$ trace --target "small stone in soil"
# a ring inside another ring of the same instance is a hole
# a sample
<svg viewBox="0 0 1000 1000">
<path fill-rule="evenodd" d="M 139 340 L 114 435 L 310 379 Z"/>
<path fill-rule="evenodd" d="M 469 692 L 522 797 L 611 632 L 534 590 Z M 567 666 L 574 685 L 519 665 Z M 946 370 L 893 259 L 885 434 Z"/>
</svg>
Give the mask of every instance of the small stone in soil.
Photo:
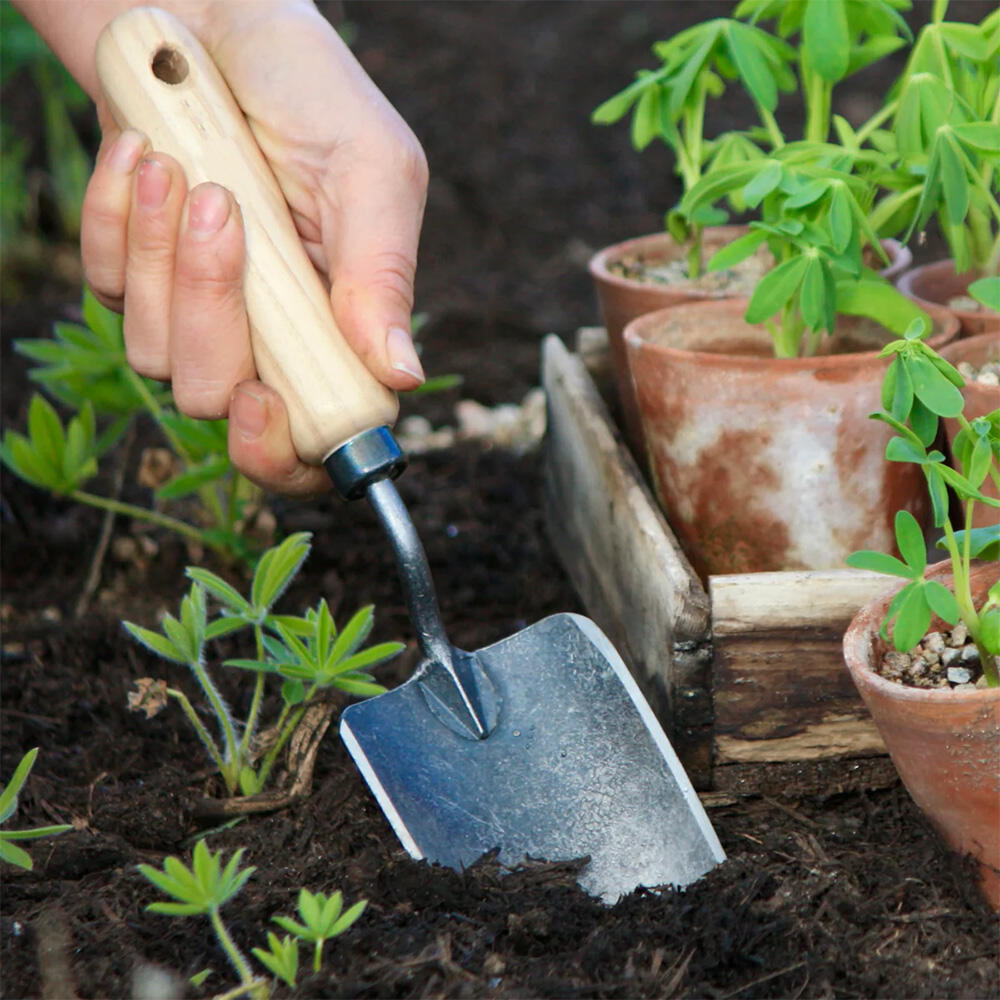
<svg viewBox="0 0 1000 1000">
<path fill-rule="evenodd" d="M 957 685 L 962 685 L 969 684 L 972 680 L 972 673 L 967 667 L 950 667 L 947 672 L 947 678 L 950 683 Z"/>
</svg>

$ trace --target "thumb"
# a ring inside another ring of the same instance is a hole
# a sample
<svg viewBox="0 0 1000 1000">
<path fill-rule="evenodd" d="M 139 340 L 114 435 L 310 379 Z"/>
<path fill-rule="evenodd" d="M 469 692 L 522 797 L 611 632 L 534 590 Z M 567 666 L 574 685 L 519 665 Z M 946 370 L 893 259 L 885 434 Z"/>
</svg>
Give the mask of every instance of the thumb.
<svg viewBox="0 0 1000 1000">
<path fill-rule="evenodd" d="M 331 300 L 335 319 L 342 333 L 373 374 L 386 386 L 399 390 L 411 389 L 423 383 L 425 376 L 410 334 L 417 252 L 426 188 L 426 167 L 420 152 L 411 168 L 388 175 L 382 166 L 378 170 L 355 166 L 350 176 L 339 179 L 333 220 L 324 229 L 333 243 L 328 249 L 331 266 Z"/>
</svg>

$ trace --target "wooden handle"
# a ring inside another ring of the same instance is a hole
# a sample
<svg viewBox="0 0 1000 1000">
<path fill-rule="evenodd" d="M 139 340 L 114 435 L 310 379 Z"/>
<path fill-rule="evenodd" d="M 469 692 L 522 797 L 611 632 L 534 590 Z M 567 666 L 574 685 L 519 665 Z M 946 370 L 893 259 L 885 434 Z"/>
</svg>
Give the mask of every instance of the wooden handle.
<svg viewBox="0 0 1000 1000">
<path fill-rule="evenodd" d="M 118 125 L 143 131 L 154 149 L 171 155 L 182 165 L 190 187 L 210 180 L 230 190 L 242 211 L 247 253 L 244 288 L 256 366 L 261 379 L 280 393 L 288 409 L 295 449 L 303 461 L 317 465 L 350 438 L 363 431 L 394 422 L 398 409 L 396 396 L 374 378 L 348 344 L 335 324 L 327 291 L 305 251 L 278 184 L 222 76 L 198 40 L 172 16 L 155 8 L 135 8 L 116 17 L 102 32 L 95 51 L 100 82 Z"/>
</svg>

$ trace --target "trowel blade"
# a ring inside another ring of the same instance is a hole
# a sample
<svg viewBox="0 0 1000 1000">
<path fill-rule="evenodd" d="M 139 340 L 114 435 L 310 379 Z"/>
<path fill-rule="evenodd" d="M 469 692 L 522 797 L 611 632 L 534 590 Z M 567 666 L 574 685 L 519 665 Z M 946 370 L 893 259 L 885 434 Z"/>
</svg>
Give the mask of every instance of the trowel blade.
<svg viewBox="0 0 1000 1000">
<path fill-rule="evenodd" d="M 605 635 L 588 618 L 559 613 L 471 655 L 493 684 L 498 704 L 496 726 L 484 740 L 471 739 L 443 723 L 420 683 L 421 670 L 397 689 L 344 709 L 340 725 L 341 736 L 407 852 L 459 870 L 496 848 L 501 865 L 514 866 L 529 857 L 558 861 L 590 856 L 578 879 L 584 889 L 610 903 L 639 886 L 689 885 L 724 859 L 724 852 L 686 773 L 629 671 Z"/>
</svg>

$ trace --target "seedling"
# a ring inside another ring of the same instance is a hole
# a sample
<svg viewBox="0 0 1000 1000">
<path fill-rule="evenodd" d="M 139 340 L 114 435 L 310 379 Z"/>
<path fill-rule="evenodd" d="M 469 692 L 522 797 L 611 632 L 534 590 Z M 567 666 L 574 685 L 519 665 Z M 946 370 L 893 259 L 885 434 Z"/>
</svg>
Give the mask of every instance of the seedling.
<svg viewBox="0 0 1000 1000">
<path fill-rule="evenodd" d="M 264 1000 L 270 996 L 270 988 L 266 980 L 255 976 L 249 962 L 239 950 L 221 917 L 221 908 L 238 894 L 256 870 L 253 866 L 240 868 L 244 849 L 237 850 L 222 868 L 222 851 L 212 852 L 201 838 L 195 845 L 190 869 L 176 856 L 167 856 L 161 870 L 145 864 L 137 866 L 142 875 L 174 901 L 158 901 L 148 905 L 146 910 L 171 916 L 205 915 L 209 917 L 214 933 L 240 980 L 237 989 L 226 994 L 230 998 L 245 995 Z M 314 971 L 320 970 L 323 942 L 346 931 L 359 917 L 368 903 L 361 900 L 342 913 L 342 896 L 339 891 L 328 897 L 321 893 L 314 894 L 303 888 L 299 896 L 299 912 L 305 922 L 301 924 L 286 917 L 272 918 L 292 933 L 280 939 L 273 933 L 268 932 L 268 949 L 253 948 L 252 953 L 274 975 L 294 988 L 298 972 L 298 940 L 314 943 Z"/>
<path fill-rule="evenodd" d="M 298 912 L 302 923 L 288 917 L 278 916 L 273 918 L 274 922 L 300 940 L 313 944 L 313 971 L 319 971 L 322 963 L 322 953 L 325 942 L 343 933 L 360 917 L 367 905 L 367 900 L 360 901 L 344 911 L 342 893 L 338 890 L 328 897 L 322 893 L 313 894 L 303 887 L 298 898 Z"/>
<path fill-rule="evenodd" d="M 59 834 L 72 829 L 71 825 L 61 824 L 51 826 L 22 830 L 0 830 L 0 860 L 28 870 L 33 869 L 33 860 L 25 850 L 15 845 L 12 841 L 19 840 L 29 840 Z M 18 796 L 31 771 L 38 753 L 38 748 L 33 748 L 24 755 L 9 782 L 0 793 L 0 824 L 5 823 L 16 811 L 18 803 Z"/>
<path fill-rule="evenodd" d="M 8 430 L 0 444 L 0 461 L 30 484 L 88 505 L 164 527 L 221 553 L 225 558 L 252 561 L 254 553 L 243 531 L 246 526 L 245 515 L 258 495 L 256 488 L 233 468 L 227 454 L 226 421 L 197 421 L 172 410 L 170 393 L 159 384 L 136 374 L 126 362 L 122 317 L 105 308 L 87 290 L 83 302 L 83 324 L 55 323 L 53 339 L 18 341 L 16 348 L 36 363 L 29 376 L 60 404 L 75 411 L 65 425 L 52 405 L 39 393 L 31 397 L 26 435 Z M 91 492 L 86 487 L 97 478 L 100 461 L 119 440 L 128 426 L 143 416 L 151 417 L 160 429 L 178 470 L 153 492 L 156 504 L 192 498 L 197 502 L 193 520 L 183 520 L 152 507 L 148 508 Z"/>
<path fill-rule="evenodd" d="M 1000 24 L 1000 9 L 993 8 L 978 25 L 945 21 L 948 0 L 934 0 L 931 22 L 922 29 L 884 111 L 892 118 L 887 130 L 872 135 L 872 141 L 888 150 L 894 161 L 894 172 L 880 179 L 888 192 L 878 206 L 874 221 L 878 226 L 887 222 L 906 231 L 906 240 L 936 215 L 958 272 L 971 269 L 995 276 L 1000 268 Z"/>
<path fill-rule="evenodd" d="M 886 346 L 881 355 L 892 358 L 882 385 L 882 411 L 872 415 L 897 431 L 886 447 L 887 460 L 919 464 L 927 483 L 935 526 L 944 532 L 937 545 L 947 551 L 951 564 L 954 592 L 935 580 L 926 579 L 927 556 L 924 535 L 915 518 L 907 510 L 896 513 L 895 536 L 902 560 L 884 553 L 865 551 L 853 553 L 846 562 L 852 567 L 886 573 L 909 581 L 893 599 L 881 629 L 882 638 L 891 639 L 896 649 L 904 652 L 916 646 L 928 630 L 932 612 L 953 626 L 961 619 L 978 650 L 984 675 L 989 686 L 1000 685 L 993 657 L 1000 654 L 1000 578 L 990 589 L 984 602 L 977 608 L 972 597 L 970 582 L 971 559 L 1000 560 L 1000 525 L 955 530 L 950 520 L 949 489 L 963 506 L 966 525 L 970 525 L 977 502 L 1000 508 L 1000 500 L 982 494 L 981 487 L 988 479 L 1000 489 L 1000 410 L 969 422 L 962 413 L 964 402 L 959 389 L 965 383 L 960 373 L 924 342 L 921 325 L 913 324 L 902 338 Z M 952 450 L 959 469 L 949 467 L 942 452 L 934 448 L 940 418 L 956 418 L 961 428 Z"/>
<path fill-rule="evenodd" d="M 910 8 L 910 0 L 742 0 L 731 19 L 712 20 L 653 47 L 662 64 L 596 109 L 593 120 L 609 124 L 632 111 L 632 143 L 640 150 L 658 137 L 673 149 L 685 190 L 679 206 L 667 216 L 667 229 L 681 243 L 690 236 L 688 275 L 700 274 L 700 230 L 704 224 L 726 221 L 728 209 L 754 212 L 749 235 L 722 249 L 706 264 L 709 270 L 730 269 L 766 243 L 776 263 L 757 285 L 745 316 L 748 322 L 768 324 L 778 358 L 813 354 L 839 314 L 868 316 L 899 336 L 920 313 L 874 271 L 876 261 L 888 262 L 880 240 L 897 235 L 907 240 L 937 212 L 960 271 L 970 266 L 995 274 L 1000 246 L 996 179 L 1000 154 L 1000 12 L 991 12 L 979 26 L 944 23 L 946 0 L 935 2 L 933 21 L 918 38 L 903 76 L 868 121 L 856 126 L 832 112 L 834 90 L 847 77 L 913 41 L 900 12 Z M 740 81 L 760 119 L 756 129 L 704 139 L 708 97 L 721 97 L 729 80 Z M 801 138 L 788 137 L 778 125 L 777 96 L 797 83 L 807 115 Z M 760 25 L 774 21 L 776 36 Z"/>
<path fill-rule="evenodd" d="M 372 606 L 363 607 L 338 631 L 325 599 L 301 616 L 277 614 L 273 608 L 307 558 L 311 535 L 299 532 L 263 554 L 254 573 L 248 598 L 214 573 L 198 567 L 188 567 L 187 576 L 194 582 L 182 601 L 179 616 L 165 615 L 161 633 L 126 621 L 125 627 L 133 637 L 162 658 L 189 666 L 220 729 L 219 740 L 211 736 L 185 692 L 145 678 L 138 682 L 139 690 L 130 696 L 131 707 L 154 714 L 161 708 L 164 696 L 177 700 L 205 746 L 221 776 L 228 795 L 254 795 L 262 790 L 279 756 L 304 716 L 306 708 L 331 688 L 361 697 L 383 692 L 368 670 L 398 654 L 404 644 L 388 641 L 363 649 L 375 621 Z M 246 719 L 238 724 L 223 699 L 205 663 L 205 644 L 248 628 L 254 636 L 254 657 L 227 659 L 223 665 L 245 669 L 255 673 L 254 690 Z M 255 743 L 267 677 L 281 680 L 282 707 L 274 725 L 268 749 L 263 754 Z M 219 603 L 222 613 L 212 621 L 208 621 L 207 594 Z"/>
</svg>

